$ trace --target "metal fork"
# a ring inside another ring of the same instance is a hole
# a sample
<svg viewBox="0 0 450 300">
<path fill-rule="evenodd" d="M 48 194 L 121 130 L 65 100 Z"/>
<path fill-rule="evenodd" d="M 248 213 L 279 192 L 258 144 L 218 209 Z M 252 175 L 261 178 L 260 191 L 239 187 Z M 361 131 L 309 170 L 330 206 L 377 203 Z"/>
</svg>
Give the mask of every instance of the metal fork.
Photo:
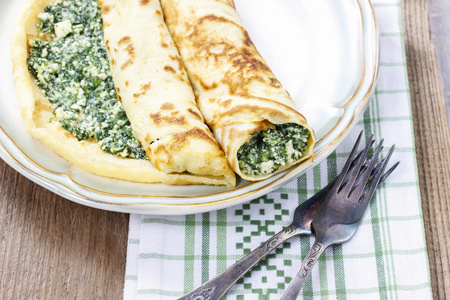
<svg viewBox="0 0 450 300">
<path fill-rule="evenodd" d="M 324 188 L 295 209 L 294 216 L 291 224 L 263 243 L 246 256 L 228 268 L 222 273 L 180 298 L 177 300 L 191 300 L 199 297 L 203 297 L 203 299 L 214 300 L 220 299 L 238 280 L 262 259 L 274 249 L 281 244 L 295 236 L 302 235 L 311 235 L 311 224 L 314 217 L 317 212 L 326 199 L 338 177 Z M 395 164 L 387 171 L 383 174 L 381 171 L 382 161 L 378 166 L 371 171 L 371 178 L 379 173 L 383 175 L 377 184 L 380 185 L 393 171 L 398 166 L 399 162 Z M 353 171 L 359 159 L 363 155 L 362 151 L 353 161 L 349 168 Z M 360 173 L 368 167 L 367 163 L 360 167 Z"/>
<path fill-rule="evenodd" d="M 382 148 L 383 140 L 380 142 L 373 155 L 362 168 L 369 150 L 373 142 L 373 135 L 370 139 L 362 153 L 358 159 L 355 168 L 350 168 L 360 142 L 362 134 L 360 134 L 356 143 L 342 171 L 327 198 L 315 216 L 312 222 L 312 227 L 316 238 L 314 243 L 297 273 L 292 279 L 290 283 L 280 299 L 285 300 L 296 299 L 308 276 L 311 270 L 324 250 L 331 245 L 344 243 L 352 237 L 358 228 L 361 219 L 372 197 L 385 169 L 394 149 L 393 145 L 384 160 L 380 163 L 381 169 L 371 180 L 370 176 L 374 168 Z"/>
</svg>

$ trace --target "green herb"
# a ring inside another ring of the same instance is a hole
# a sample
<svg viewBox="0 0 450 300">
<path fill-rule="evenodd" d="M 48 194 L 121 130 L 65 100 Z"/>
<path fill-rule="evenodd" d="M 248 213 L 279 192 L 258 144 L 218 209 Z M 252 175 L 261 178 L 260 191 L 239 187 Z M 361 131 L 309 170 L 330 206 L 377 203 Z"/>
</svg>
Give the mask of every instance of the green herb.
<svg viewBox="0 0 450 300">
<path fill-rule="evenodd" d="M 274 129 L 270 128 L 264 131 L 254 133 L 249 141 L 242 145 L 238 151 L 238 158 L 240 170 L 247 175 L 261 175 L 274 173 L 279 167 L 295 161 L 302 157 L 307 148 L 307 144 L 310 138 L 310 131 L 300 125 L 292 123 L 276 125 Z"/>
<path fill-rule="evenodd" d="M 30 71 L 36 78 L 37 84 L 54 107 L 54 114 L 63 127 L 70 132 L 79 140 L 94 138 L 105 152 L 126 157 L 141 159 L 146 159 L 145 152 L 136 139 L 133 134 L 130 123 L 122 106 L 118 99 L 111 72 L 103 37 L 102 20 L 98 3 L 91 0 L 66 0 L 46 7 L 43 13 L 39 14 L 40 21 L 37 26 L 42 38 L 31 41 L 31 48 L 29 52 L 28 65 Z"/>
</svg>

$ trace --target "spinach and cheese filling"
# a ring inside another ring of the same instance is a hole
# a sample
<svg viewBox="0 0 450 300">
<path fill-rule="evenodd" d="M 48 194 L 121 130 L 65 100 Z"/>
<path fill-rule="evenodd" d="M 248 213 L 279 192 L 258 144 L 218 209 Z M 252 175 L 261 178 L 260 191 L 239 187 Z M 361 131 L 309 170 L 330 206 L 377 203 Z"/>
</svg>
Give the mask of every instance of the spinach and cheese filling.
<svg viewBox="0 0 450 300">
<path fill-rule="evenodd" d="M 104 42 L 102 25 L 101 10 L 97 2 L 90 0 L 66 0 L 46 7 L 39 17 L 38 29 L 41 37 L 30 43 L 28 63 L 28 68 L 35 77 L 38 86 L 52 104 L 56 118 L 62 125 L 62 127 L 72 133 L 78 140 L 95 139 L 103 150 L 109 153 L 131 158 L 146 159 L 145 151 L 139 144 L 132 131 L 131 125 L 120 102 L 113 82 L 106 48 Z"/>
<path fill-rule="evenodd" d="M 244 174 L 256 176 L 274 173 L 279 167 L 298 160 L 302 157 L 307 148 L 307 144 L 310 138 L 310 134 L 309 130 L 300 125 L 292 123 L 275 125 L 275 128 L 270 128 L 266 130 L 254 133 L 251 139 L 241 146 L 237 155 L 240 169 Z"/>
</svg>

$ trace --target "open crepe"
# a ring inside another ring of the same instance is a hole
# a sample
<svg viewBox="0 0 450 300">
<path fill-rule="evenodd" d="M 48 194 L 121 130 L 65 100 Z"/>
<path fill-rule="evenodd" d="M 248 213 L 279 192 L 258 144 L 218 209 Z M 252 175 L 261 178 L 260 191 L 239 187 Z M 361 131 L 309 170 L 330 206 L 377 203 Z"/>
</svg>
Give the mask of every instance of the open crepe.
<svg viewBox="0 0 450 300">
<path fill-rule="evenodd" d="M 224 149 L 231 167 L 243 178 L 249 180 L 259 180 L 264 179 L 293 165 L 312 157 L 315 140 L 314 132 L 308 125 L 304 117 L 295 110 L 294 103 L 287 92 L 281 85 L 254 46 L 235 9 L 233 0 L 161 0 L 166 23 L 179 50 L 194 89 L 199 107 L 207 123 Z M 297 143 L 295 139 L 288 139 L 277 133 L 286 129 L 298 132 L 302 143 L 301 150 L 292 148 L 293 141 Z M 258 164 L 254 169 L 249 168 L 249 163 L 243 159 L 249 153 Z M 275 162 L 277 154 L 283 152 L 286 157 L 295 152 L 296 154 L 288 159 Z M 259 159 L 271 151 L 270 159 Z M 272 145 L 264 144 L 264 139 L 271 139 Z M 274 133 L 281 138 L 272 139 Z M 259 149 L 248 149 L 248 147 L 262 147 Z M 287 146 L 282 150 L 284 142 Z"/>
<path fill-rule="evenodd" d="M 195 98 L 179 57 L 163 19 L 159 2 L 139 0 L 117 1 L 104 0 L 99 3 L 102 7 L 103 24 L 107 49 L 112 68 L 112 77 L 117 89 L 117 98 L 122 102 L 135 136 L 146 152 L 149 160 L 124 157 L 129 153 L 125 150 L 116 155 L 105 152 L 93 138 L 81 139 L 76 137 L 64 128 L 63 116 L 47 98 L 50 93 L 41 89 L 36 83 L 34 76 L 29 72 L 27 62 L 30 46 L 37 38 L 45 40 L 48 35 L 37 32 L 37 24 L 49 17 L 43 8 L 59 1 L 45 0 L 30 0 L 15 24 L 11 45 L 15 81 L 21 111 L 25 125 L 31 135 L 74 164 L 93 173 L 109 177 L 140 182 L 161 182 L 171 184 L 209 184 L 234 186 L 236 177 L 229 167 L 222 150 L 207 126 L 203 123 L 203 119 L 195 104 Z M 59 40 L 84 27 L 64 20 L 54 27 L 55 35 L 49 39 Z M 95 85 L 101 85 L 103 79 L 107 80 L 109 75 L 101 74 Z M 82 0 L 87 5 L 97 5 L 91 1 Z M 63 68 L 68 66 L 49 66 L 55 69 Z M 88 97 L 86 89 L 80 96 Z M 36 77 L 42 76 L 38 67 Z M 106 111 L 108 117 L 116 112 Z M 80 119 L 88 113 L 81 112 Z M 114 103 L 114 109 L 121 105 Z M 111 90 L 107 96 L 113 95 Z"/>
</svg>

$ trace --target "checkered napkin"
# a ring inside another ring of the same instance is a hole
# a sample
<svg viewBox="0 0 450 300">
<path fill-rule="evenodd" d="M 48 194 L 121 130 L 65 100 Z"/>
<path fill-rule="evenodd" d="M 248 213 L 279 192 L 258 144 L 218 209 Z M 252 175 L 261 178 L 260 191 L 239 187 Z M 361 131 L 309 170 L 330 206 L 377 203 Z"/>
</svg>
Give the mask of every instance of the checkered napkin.
<svg viewBox="0 0 450 300">
<path fill-rule="evenodd" d="M 367 139 L 373 132 L 377 141 L 385 138 L 385 145 L 396 144 L 396 150 L 391 161 L 401 160 L 399 167 L 378 190 L 355 235 L 349 242 L 328 248 L 320 258 L 301 292 L 304 299 L 432 299 L 415 155 L 414 139 L 410 106 L 399 0 L 378 0 L 373 2 L 379 24 L 381 48 L 380 69 L 377 89 L 369 107 L 356 127 L 334 153 L 313 169 L 277 190 L 262 197 L 242 205 L 203 214 L 169 217 L 153 217 L 131 214 L 124 294 L 125 299 L 174 299 L 192 290 L 221 272 L 290 223 L 295 207 L 320 190 L 340 172 L 359 133 L 362 129 Z M 226 295 L 225 299 L 278 299 L 296 272 L 314 241 L 314 237 L 294 238 L 279 247 L 235 285 Z"/>
</svg>

